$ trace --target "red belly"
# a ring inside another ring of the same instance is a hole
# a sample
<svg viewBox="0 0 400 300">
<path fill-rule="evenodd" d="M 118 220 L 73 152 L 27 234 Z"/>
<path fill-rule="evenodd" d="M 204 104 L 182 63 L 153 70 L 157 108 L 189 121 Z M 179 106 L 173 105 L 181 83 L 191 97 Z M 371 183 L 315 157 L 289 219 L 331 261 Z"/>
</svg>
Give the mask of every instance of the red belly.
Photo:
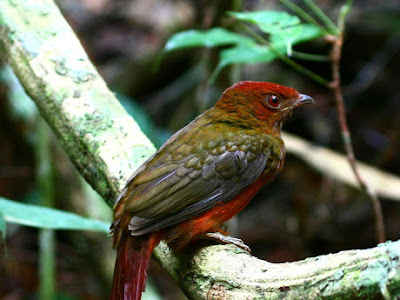
<svg viewBox="0 0 400 300">
<path fill-rule="evenodd" d="M 219 203 L 211 209 L 200 215 L 184 222 L 167 230 L 167 233 L 165 239 L 173 248 L 178 249 L 184 248 L 187 245 L 193 240 L 196 240 L 198 237 L 207 232 L 214 232 L 219 231 L 220 225 L 230 219 L 244 209 L 249 202 L 260 189 L 264 185 L 272 179 L 278 172 L 280 168 L 276 168 L 276 172 L 269 172 L 263 176 L 262 176 L 254 183 L 242 191 L 230 201 Z"/>
</svg>

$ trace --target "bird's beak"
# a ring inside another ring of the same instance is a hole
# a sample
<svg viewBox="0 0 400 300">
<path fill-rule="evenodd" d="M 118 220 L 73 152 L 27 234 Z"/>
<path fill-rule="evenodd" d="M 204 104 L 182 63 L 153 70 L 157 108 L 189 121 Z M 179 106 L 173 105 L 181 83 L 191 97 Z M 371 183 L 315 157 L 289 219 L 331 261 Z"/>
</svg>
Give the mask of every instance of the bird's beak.
<svg viewBox="0 0 400 300">
<path fill-rule="evenodd" d="M 295 109 L 296 108 L 302 106 L 306 104 L 313 103 L 315 103 L 315 100 L 309 96 L 304 94 L 300 94 L 299 97 L 294 104 Z"/>
</svg>

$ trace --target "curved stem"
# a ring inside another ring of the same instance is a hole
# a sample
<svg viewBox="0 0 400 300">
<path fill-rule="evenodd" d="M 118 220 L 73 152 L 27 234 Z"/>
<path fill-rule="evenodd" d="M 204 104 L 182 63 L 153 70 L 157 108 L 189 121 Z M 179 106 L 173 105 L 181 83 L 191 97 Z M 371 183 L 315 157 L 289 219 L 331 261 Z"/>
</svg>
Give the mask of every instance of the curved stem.
<svg viewBox="0 0 400 300">
<path fill-rule="evenodd" d="M 329 18 L 313 1 L 314 0 L 303 0 L 303 1 L 316 15 L 322 21 L 332 34 L 337 35 L 339 34 L 339 30 L 338 28 Z"/>
<path fill-rule="evenodd" d="M 37 126 L 36 161 L 36 179 L 40 195 L 42 206 L 54 207 L 54 187 L 52 166 L 51 153 L 51 134 L 50 129 L 43 119 L 39 115 L 37 118 Z M 47 300 L 51 300 L 55 299 L 56 278 L 55 261 L 55 231 L 50 229 L 41 229 L 39 233 L 39 291 L 40 299 Z"/>
<path fill-rule="evenodd" d="M 308 69 L 302 66 L 291 59 L 276 49 L 266 40 L 247 25 L 243 23 L 241 23 L 244 30 L 250 35 L 257 41 L 261 44 L 269 47 L 274 53 L 278 58 L 294 69 L 301 73 L 320 84 L 327 87 L 329 86 L 328 82 L 329 81 L 324 78 Z"/>
<path fill-rule="evenodd" d="M 338 28 L 340 33 L 342 33 L 344 32 L 345 22 L 347 15 L 350 11 L 351 5 L 352 7 L 353 0 L 347 0 L 346 4 L 341 7 L 338 20 Z"/>
<path fill-rule="evenodd" d="M 328 56 L 324 55 L 313 54 L 296 51 L 292 50 L 292 57 L 299 58 L 297 59 L 302 59 L 311 61 L 328 62 L 330 61 L 330 58 Z"/>
<path fill-rule="evenodd" d="M 325 35 L 329 34 L 329 32 L 320 24 L 309 14 L 299 6 L 291 1 L 289 0 L 279 0 L 282 4 L 286 6 L 294 12 L 300 17 L 306 21 L 313 24 L 319 28 Z"/>
<path fill-rule="evenodd" d="M 338 116 L 342 134 L 342 138 L 349 163 L 358 183 L 361 188 L 367 195 L 371 201 L 373 207 L 377 234 L 377 242 L 385 242 L 385 232 L 382 209 L 380 202 L 376 194 L 367 184 L 361 175 L 358 168 L 352 144 L 351 135 L 348 126 L 342 92 L 341 90 L 340 69 L 341 53 L 343 42 L 343 35 L 345 23 L 345 17 L 349 11 L 352 0 L 350 0 L 342 7 L 338 26 L 341 30 L 340 34 L 333 39 L 333 44 L 331 52 L 332 74 L 332 81 L 330 85 L 333 92 L 338 113 Z"/>
</svg>

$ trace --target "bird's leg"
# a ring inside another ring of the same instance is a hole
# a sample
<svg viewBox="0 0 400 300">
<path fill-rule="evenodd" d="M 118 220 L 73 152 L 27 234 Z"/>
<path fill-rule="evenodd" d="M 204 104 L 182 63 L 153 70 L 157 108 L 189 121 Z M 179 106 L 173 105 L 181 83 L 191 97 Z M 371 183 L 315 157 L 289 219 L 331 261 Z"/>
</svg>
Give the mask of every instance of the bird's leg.
<svg viewBox="0 0 400 300">
<path fill-rule="evenodd" d="M 203 239 L 212 240 L 222 244 L 232 244 L 240 248 L 249 253 L 251 253 L 251 250 L 241 239 L 232 237 L 225 235 L 220 232 L 209 232 L 204 234 L 200 237 Z"/>
</svg>

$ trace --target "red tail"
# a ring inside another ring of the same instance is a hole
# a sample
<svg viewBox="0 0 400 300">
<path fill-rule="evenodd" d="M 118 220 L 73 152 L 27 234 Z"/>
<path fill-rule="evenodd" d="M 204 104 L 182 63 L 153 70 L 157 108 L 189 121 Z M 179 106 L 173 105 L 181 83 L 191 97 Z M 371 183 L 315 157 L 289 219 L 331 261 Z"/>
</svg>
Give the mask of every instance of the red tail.
<svg viewBox="0 0 400 300">
<path fill-rule="evenodd" d="M 145 290 L 148 263 L 153 250 L 160 240 L 155 234 L 135 237 L 126 235 L 122 236 L 118 244 L 116 261 L 113 280 L 111 300 L 140 300 L 142 292 Z"/>
</svg>

